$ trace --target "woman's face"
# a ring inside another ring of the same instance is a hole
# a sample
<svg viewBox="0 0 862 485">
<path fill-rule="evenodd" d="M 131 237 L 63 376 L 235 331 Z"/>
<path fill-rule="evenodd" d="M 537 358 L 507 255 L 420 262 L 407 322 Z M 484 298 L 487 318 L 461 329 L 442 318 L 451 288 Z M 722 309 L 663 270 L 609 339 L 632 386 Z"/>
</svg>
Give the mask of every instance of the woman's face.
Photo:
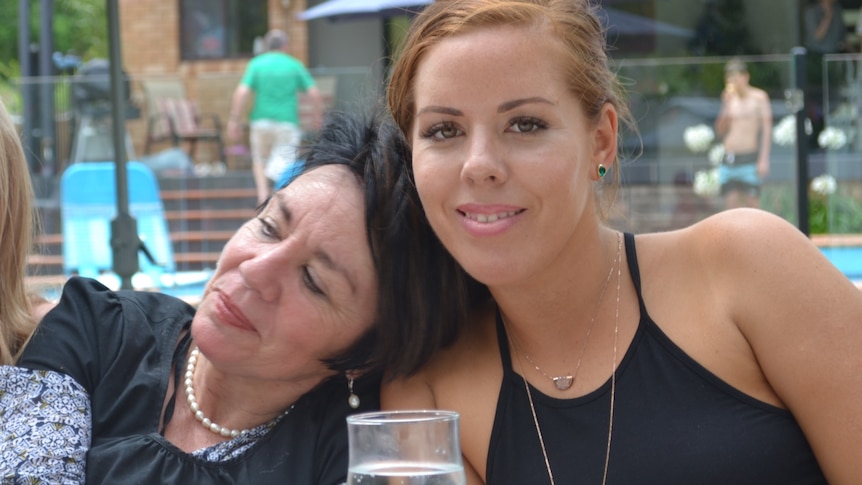
<svg viewBox="0 0 862 485">
<path fill-rule="evenodd" d="M 567 247 L 577 247 L 577 229 L 587 224 L 597 225 L 593 187 L 599 162 L 609 167 L 616 153 L 616 121 L 614 109 L 607 104 L 597 122 L 586 119 L 579 100 L 569 92 L 560 60 L 560 45 L 546 32 L 508 26 L 480 29 L 448 38 L 429 50 L 419 64 L 415 84 L 416 113 L 410 135 L 417 188 L 430 223 L 448 250 L 476 279 L 493 287 L 541 276 L 541 271 L 552 268 Z"/>
<path fill-rule="evenodd" d="M 346 167 L 333 165 L 318 168 L 304 174 L 274 195 L 258 217 L 244 224 L 223 248 L 216 272 L 208 285 L 192 325 L 192 335 L 207 359 L 223 369 L 251 377 L 286 380 L 313 386 L 333 373 L 320 361 L 346 350 L 372 325 L 376 310 L 377 282 L 365 226 L 364 201 L 358 182 Z"/>
</svg>

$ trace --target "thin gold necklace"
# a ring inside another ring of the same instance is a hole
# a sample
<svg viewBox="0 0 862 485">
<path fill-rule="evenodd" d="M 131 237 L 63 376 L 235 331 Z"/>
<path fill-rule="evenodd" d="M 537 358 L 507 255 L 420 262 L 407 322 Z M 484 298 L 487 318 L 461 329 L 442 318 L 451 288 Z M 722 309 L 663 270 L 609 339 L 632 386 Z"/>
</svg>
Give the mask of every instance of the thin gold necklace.
<svg viewBox="0 0 862 485">
<path fill-rule="evenodd" d="M 613 274 L 613 270 L 620 255 L 619 251 L 616 257 L 612 262 L 608 274 L 597 299 L 589 325 L 582 344 L 574 373 L 557 376 L 552 376 L 543 371 L 533 360 L 529 355 L 522 351 L 519 352 L 534 368 L 538 372 L 545 377 L 551 380 L 559 391 L 565 391 L 571 388 L 577 378 L 596 318 L 598 310 L 604 297 L 607 288 Z"/>
<path fill-rule="evenodd" d="M 617 271 L 616 305 L 615 314 L 614 337 L 611 382 L 610 403 L 607 444 L 601 485 L 606 485 L 608 473 L 611 447 L 615 402 L 616 370 L 617 355 L 618 349 L 620 295 L 621 287 L 621 261 L 622 237 L 618 233 L 618 250 L 615 264 Z M 527 395 L 535 427 L 541 448 L 549 479 L 551 485 L 555 485 L 555 482 L 534 405 L 530 388 L 525 376 L 521 373 Z M 516 342 L 512 339 L 513 346 L 517 347 Z M 505 328 L 505 319 L 503 319 L 504 326 Z M 523 355 L 519 350 L 519 355 Z M 613 271 L 613 265 L 611 271 Z"/>
</svg>

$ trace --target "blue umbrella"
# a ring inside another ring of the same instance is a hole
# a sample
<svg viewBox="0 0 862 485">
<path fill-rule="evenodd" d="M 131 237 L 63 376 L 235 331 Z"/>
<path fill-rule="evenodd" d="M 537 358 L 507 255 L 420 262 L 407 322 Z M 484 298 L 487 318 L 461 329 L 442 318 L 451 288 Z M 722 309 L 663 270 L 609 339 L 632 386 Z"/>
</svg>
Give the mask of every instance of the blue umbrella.
<svg viewBox="0 0 862 485">
<path fill-rule="evenodd" d="M 413 13 L 430 4 L 434 0 L 329 0 L 298 14 L 297 18 L 301 20 L 308 20 L 322 18 L 328 18 L 335 20 L 368 17 L 382 17 Z M 611 8 L 603 8 L 603 15 L 605 23 L 608 27 L 608 32 L 623 35 L 659 34 L 683 37 L 690 37 L 694 35 L 693 31 L 645 17 Z"/>
<path fill-rule="evenodd" d="M 412 13 L 433 2 L 433 0 L 329 0 L 298 14 L 297 18 L 301 20 L 308 20 L 320 18 L 329 18 L 333 19 L 365 17 L 382 17 L 394 15 L 400 15 Z"/>
</svg>

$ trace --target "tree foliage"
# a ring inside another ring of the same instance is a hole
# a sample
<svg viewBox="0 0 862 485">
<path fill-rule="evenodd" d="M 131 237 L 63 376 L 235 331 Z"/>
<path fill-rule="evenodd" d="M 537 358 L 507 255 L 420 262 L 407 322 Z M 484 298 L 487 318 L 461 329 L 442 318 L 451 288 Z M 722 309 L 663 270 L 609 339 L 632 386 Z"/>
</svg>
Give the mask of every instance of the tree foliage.
<svg viewBox="0 0 862 485">
<path fill-rule="evenodd" d="M 96 57 L 108 57 L 107 23 L 106 8 L 108 0 L 52 0 L 54 13 L 53 17 L 54 51 L 66 54 L 73 53 L 86 60 Z M 21 0 L 0 0 L 0 53 L 0 79 L 8 79 L 19 75 L 18 63 L 19 55 L 18 41 L 19 31 L 19 8 Z M 30 3 L 30 42 L 36 46 L 39 42 L 40 6 L 42 2 L 35 0 L 24 0 Z"/>
</svg>

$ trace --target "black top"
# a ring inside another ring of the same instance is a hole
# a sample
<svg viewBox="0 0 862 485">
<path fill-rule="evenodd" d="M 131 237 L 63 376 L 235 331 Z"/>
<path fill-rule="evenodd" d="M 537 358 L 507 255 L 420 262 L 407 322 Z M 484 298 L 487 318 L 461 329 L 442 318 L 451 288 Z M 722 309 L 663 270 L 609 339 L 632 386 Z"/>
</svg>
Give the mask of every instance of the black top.
<svg viewBox="0 0 862 485">
<path fill-rule="evenodd" d="M 159 434 L 158 426 L 165 397 L 175 392 L 174 386 L 168 386 L 174 352 L 190 324 L 195 309 L 176 298 L 157 293 L 126 291 L 112 292 L 94 280 L 73 277 L 66 285 L 60 303 L 44 318 L 18 364 L 28 368 L 53 370 L 70 375 L 88 391 L 91 397 L 93 421 L 92 445 L 87 458 L 87 483 L 162 484 L 339 484 L 346 480 L 348 450 L 345 418 L 348 414 L 379 409 L 379 379 L 375 377 L 356 385 L 356 391 L 361 399 L 361 409 L 349 409 L 347 383 L 343 376 L 331 379 L 299 400 L 292 411 L 258 441 L 239 456 L 222 462 L 209 462 L 181 451 Z M 181 387 L 177 405 L 186 404 Z"/>
<path fill-rule="evenodd" d="M 752 398 L 727 384 L 689 357 L 663 333 L 650 317 L 643 303 L 633 235 L 625 234 L 626 254 L 639 301 L 641 318 L 631 346 L 622 357 L 617 372 L 612 439 L 607 484 L 736 484 L 826 484 L 825 479 L 801 430 L 789 412 Z M 559 399 L 548 396 L 531 387 L 535 408 L 555 482 L 559 484 L 601 484 L 608 436 L 611 384 L 609 380 L 598 389 L 584 396 L 572 399 Z M 487 484 L 550 483 L 522 377 L 512 370 L 510 352 L 504 327 L 498 313 L 497 331 L 504 372 L 490 443 L 487 465 Z"/>
</svg>

